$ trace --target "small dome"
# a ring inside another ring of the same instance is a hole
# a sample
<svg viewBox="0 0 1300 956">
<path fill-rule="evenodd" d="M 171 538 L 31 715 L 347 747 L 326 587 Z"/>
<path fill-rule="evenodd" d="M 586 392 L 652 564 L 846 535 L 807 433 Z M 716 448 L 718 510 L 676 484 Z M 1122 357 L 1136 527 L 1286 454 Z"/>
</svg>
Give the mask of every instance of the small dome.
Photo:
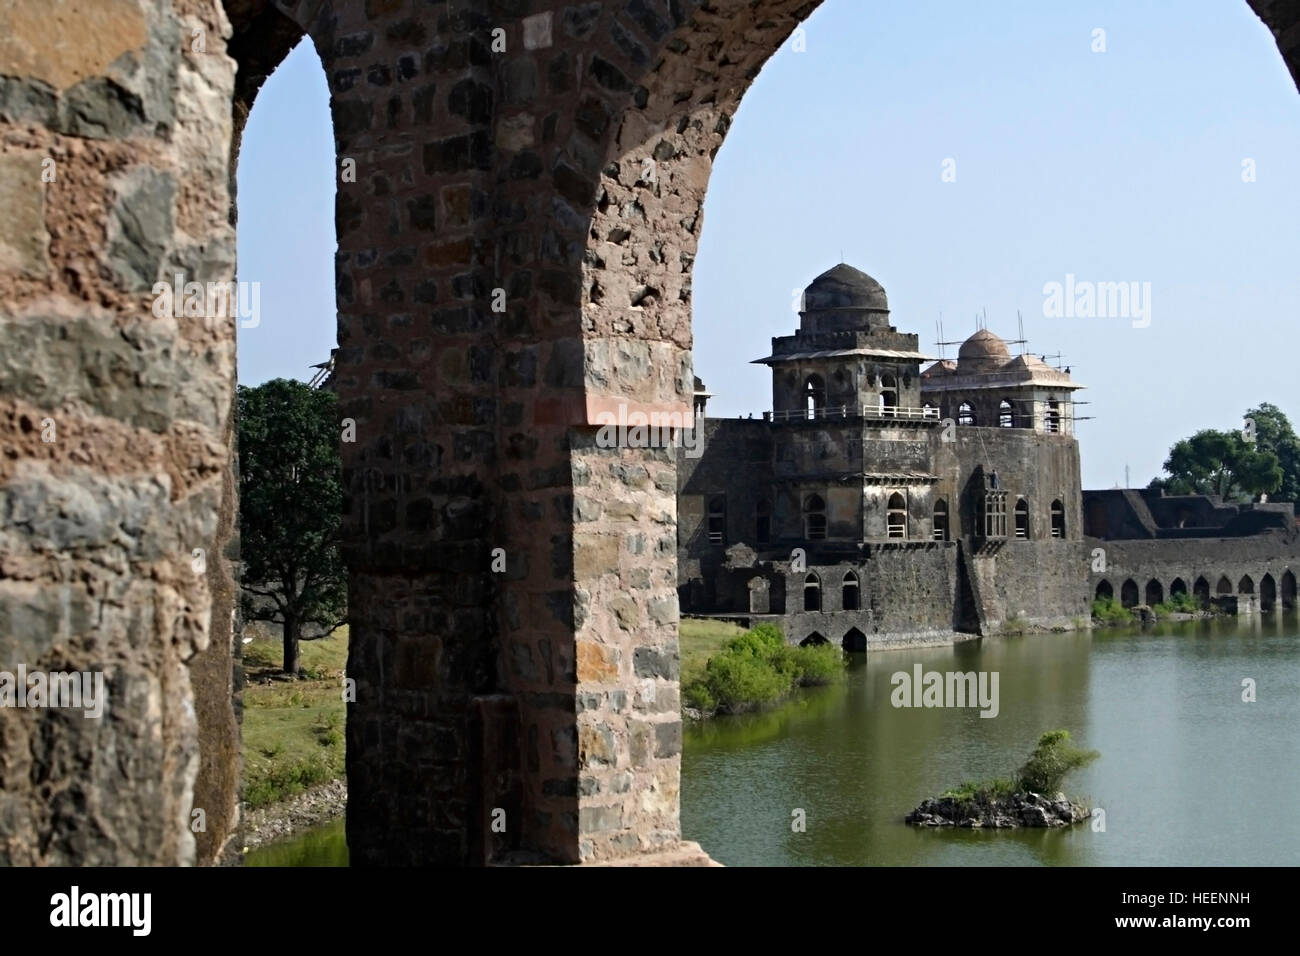
<svg viewBox="0 0 1300 956">
<path fill-rule="evenodd" d="M 863 272 L 846 264 L 841 263 L 817 277 L 804 289 L 803 311 L 813 312 L 822 310 L 845 309 L 888 311 L 887 297 L 884 289 L 877 280 Z"/>
<path fill-rule="evenodd" d="M 960 347 L 958 354 L 958 365 L 999 366 L 1011 360 L 1011 356 L 1006 344 L 999 336 L 985 329 L 981 329 L 968 338 Z"/>
</svg>

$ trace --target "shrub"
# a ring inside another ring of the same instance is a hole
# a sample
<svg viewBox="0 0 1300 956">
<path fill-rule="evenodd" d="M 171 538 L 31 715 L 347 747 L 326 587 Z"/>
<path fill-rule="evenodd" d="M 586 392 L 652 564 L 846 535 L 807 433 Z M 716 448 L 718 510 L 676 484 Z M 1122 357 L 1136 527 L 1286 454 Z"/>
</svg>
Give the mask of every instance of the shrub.
<svg viewBox="0 0 1300 956">
<path fill-rule="evenodd" d="M 789 648 L 798 666 L 798 683 L 802 686 L 818 686 L 831 684 L 842 678 L 844 671 L 844 655 L 841 649 L 831 644 Z"/>
<path fill-rule="evenodd" d="M 1093 618 L 1106 623 L 1116 623 L 1132 621 L 1132 612 L 1113 597 L 1109 599 L 1097 599 L 1093 601 L 1091 611 Z"/>
<path fill-rule="evenodd" d="M 760 624 L 727 642 L 722 652 L 708 660 L 702 677 L 683 686 L 682 699 L 686 705 L 705 711 L 737 712 L 778 701 L 798 686 L 825 685 L 842 678 L 844 669 L 843 652 L 832 645 L 799 648 L 787 645 L 780 627 L 770 624 Z"/>
<path fill-rule="evenodd" d="M 1061 790 L 1064 778 L 1071 772 L 1089 764 L 1099 757 L 1098 751 L 1078 749 L 1070 741 L 1070 733 L 1064 729 L 1043 733 L 1029 758 L 1016 774 L 1019 789 L 1045 794 L 1053 794 Z"/>
<path fill-rule="evenodd" d="M 790 690 L 790 681 L 767 661 L 742 653 L 725 653 L 710 660 L 706 668 L 706 678 L 720 708 L 731 711 L 745 709 L 751 706 L 774 702 Z"/>
</svg>

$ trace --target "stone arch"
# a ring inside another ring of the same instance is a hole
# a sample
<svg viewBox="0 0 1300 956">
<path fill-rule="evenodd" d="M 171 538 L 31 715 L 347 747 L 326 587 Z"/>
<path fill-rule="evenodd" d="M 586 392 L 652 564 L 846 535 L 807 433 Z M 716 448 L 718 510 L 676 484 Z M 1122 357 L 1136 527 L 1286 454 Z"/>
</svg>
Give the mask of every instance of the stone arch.
<svg viewBox="0 0 1300 956">
<path fill-rule="evenodd" d="M 801 640 L 799 646 L 802 647 L 827 645 L 830 643 L 828 639 L 818 631 L 813 631 L 808 636 Z"/>
<path fill-rule="evenodd" d="M 1114 599 L 1114 592 L 1113 587 L 1108 580 L 1102 580 L 1097 585 L 1095 591 L 1095 600 L 1110 601 Z"/>
<path fill-rule="evenodd" d="M 1146 583 L 1144 596 L 1145 603 L 1150 606 L 1163 603 L 1164 599 L 1164 589 L 1162 583 L 1157 579 L 1153 578 Z"/>
<path fill-rule="evenodd" d="M 999 427 L 1008 428 L 1014 427 L 1015 423 L 1015 419 L 1014 408 L 1009 400 L 1005 399 L 1000 401 L 998 408 L 998 423 Z"/>
<path fill-rule="evenodd" d="M 827 390 L 824 378 L 819 374 L 813 373 L 806 377 L 804 385 L 804 409 L 806 416 L 810 419 L 822 418 L 825 414 Z"/>
<path fill-rule="evenodd" d="M 1255 594 L 1255 585 L 1251 576 L 1247 574 L 1242 577 L 1238 583 L 1237 590 L 1240 594 Z"/>
<path fill-rule="evenodd" d="M 1139 603 L 1139 589 L 1137 583 L 1131 578 L 1125 580 L 1121 587 L 1121 604 L 1127 608 L 1136 607 Z"/>
<path fill-rule="evenodd" d="M 906 538 L 908 534 L 907 505 L 906 499 L 902 493 L 896 492 L 890 495 L 887 502 L 887 537 L 892 538 Z"/>
<path fill-rule="evenodd" d="M 1287 609 L 1291 609 L 1296 607 L 1297 586 L 1295 574 L 1289 569 L 1282 574 L 1280 581 L 1280 595 L 1283 607 Z"/>
<path fill-rule="evenodd" d="M 638 487 L 636 513 L 579 524 L 562 509 L 589 478 L 592 493 L 642 464 L 659 474 L 663 462 L 646 450 L 597 446 L 593 433 L 611 407 L 690 413 L 690 277 L 709 167 L 741 98 L 764 62 L 819 0 L 713 0 L 699 17 L 700 3 L 585 6 L 541 0 L 500 13 L 513 55 L 495 59 L 485 45 L 477 8 L 459 8 L 435 24 L 409 4 L 301 3 L 330 78 L 336 145 L 367 171 L 366 187 L 337 197 L 338 391 L 361 440 L 344 450 L 349 499 L 345 554 L 354 602 L 351 642 L 362 703 L 349 711 L 349 847 L 357 863 L 482 863 L 517 849 L 560 863 L 623 855 L 645 848 L 645 833 L 670 846 L 678 837 L 676 713 L 648 715 L 656 744 L 622 803 L 603 785 L 625 770 L 602 758 L 603 733 L 623 748 L 630 719 L 602 704 L 575 719 L 555 700 L 631 681 L 617 660 L 676 651 L 676 597 L 670 573 L 626 595 L 622 573 L 654 560 L 656 571 L 671 570 L 672 550 L 643 542 L 672 492 Z M 81 162 L 161 162 L 186 182 L 186 235 L 205 255 L 192 272 L 206 282 L 234 279 L 229 226 L 230 99 L 266 67 L 232 72 L 219 7 L 188 4 L 183 16 L 206 27 L 208 57 L 176 70 L 181 43 L 154 76 L 192 112 L 182 138 L 160 135 L 154 115 Z M 196 536 L 185 507 L 205 490 L 186 473 L 180 503 L 160 502 L 153 524 L 220 555 L 233 526 L 234 492 L 229 470 L 232 331 L 220 330 L 143 354 L 138 390 L 124 389 L 122 407 L 152 408 L 143 383 L 169 379 L 178 362 L 199 413 L 200 473 L 216 476 L 217 531 Z M 165 694 L 159 765 L 181 766 L 191 754 L 187 710 L 216 679 L 228 695 L 229 658 L 208 669 L 176 648 L 228 645 L 220 601 L 232 595 L 230 570 L 210 560 L 208 579 L 179 583 L 194 614 L 174 641 L 136 634 L 133 641 L 159 649 L 146 671 L 194 680 L 195 698 Z M 193 788 L 147 765 L 112 796 L 162 838 L 141 858 L 126 845 L 104 846 L 100 860 L 173 864 L 191 859 L 180 810 L 193 803 Z M 94 332 L 100 331 L 86 303 L 103 302 L 115 321 L 137 312 L 141 303 L 93 270 L 68 270 L 55 249 L 51 280 Z M 1254 1 L 1297 74 L 1300 14 L 1291 5 Z M 609 599 L 621 594 L 652 614 L 615 649 L 605 644 Z M 248 27 L 270 0 L 229 1 L 230 53 L 272 31 Z M 529 573 L 496 580 L 481 569 L 493 541 L 510 541 L 512 566 Z M 482 808 L 505 804 L 520 825 L 494 843 L 484 836 Z M 431 793 L 433 766 L 501 791 Z M 166 5 L 134 5 L 148 26 L 175 39 L 176 14 Z M 375 308 L 374 291 L 389 286 L 425 320 L 403 324 L 400 310 Z M 494 316 L 473 292 L 497 283 L 508 292 L 508 311 Z M 367 465 L 383 468 L 386 482 L 368 498 L 354 485 Z M 531 761 L 526 741 L 577 740 Z M 384 86 L 389 53 L 412 82 Z M 61 845 L 69 833 L 40 823 L 41 845 Z M 579 773 L 600 787 L 595 796 L 572 796 Z M 429 602 L 429 594 L 482 595 L 464 604 Z M 129 646 L 122 633 L 101 633 L 106 650 Z M 437 234 L 412 226 L 433 209 Z M 85 387 L 94 369 L 75 368 L 75 387 Z M 71 274 L 89 283 L 82 291 L 60 286 Z M 1281 589 L 1294 605 L 1295 581 L 1288 571 Z M 177 77 L 217 93 L 198 98 Z M 40 406 L 43 396 L 29 390 L 14 398 Z M 199 732 L 202 761 L 217 749 Z M 430 634 L 426 621 L 447 618 L 443 632 Z M 356 82 L 378 63 L 375 83 Z M 51 216 L 67 198 L 51 193 Z M 391 219 L 400 232 L 379 240 Z"/>
<path fill-rule="evenodd" d="M 1014 534 L 1017 539 L 1028 539 L 1030 535 L 1030 518 L 1028 501 L 1023 497 L 1018 497 L 1014 509 Z"/>
<path fill-rule="evenodd" d="M 932 528 L 933 538 L 939 541 L 948 541 L 950 531 L 950 517 L 946 500 L 941 498 L 936 501 L 933 510 Z"/>
<path fill-rule="evenodd" d="M 1276 582 L 1271 573 L 1265 573 L 1261 578 L 1259 587 L 1260 603 L 1261 610 L 1271 610 L 1276 607 L 1277 599 L 1277 587 Z"/>
<path fill-rule="evenodd" d="M 860 585 L 858 576 L 854 571 L 850 570 L 843 575 L 841 593 L 842 601 L 841 606 L 843 610 L 859 610 L 861 601 L 860 594 Z"/>
<path fill-rule="evenodd" d="M 821 583 L 818 575 L 814 572 L 808 572 L 804 578 L 803 591 L 803 611 L 822 611 L 822 604 Z"/>
<path fill-rule="evenodd" d="M 1232 583 L 1226 575 L 1221 575 L 1215 587 L 1215 594 L 1218 596 L 1230 595 L 1234 593 Z"/>
<path fill-rule="evenodd" d="M 973 404 L 968 401 L 964 401 L 959 404 L 957 418 L 957 424 L 967 426 L 974 426 L 978 424 L 978 418 Z"/>
<path fill-rule="evenodd" d="M 858 653 L 867 651 L 867 637 L 858 627 L 851 627 L 844 635 L 840 644 L 845 652 Z"/>
<path fill-rule="evenodd" d="M 1193 594 L 1198 606 L 1202 609 L 1208 608 L 1210 604 L 1211 594 L 1211 589 L 1208 580 L 1202 576 L 1198 576 L 1193 586 Z"/>
<path fill-rule="evenodd" d="M 805 538 L 812 540 L 826 539 L 827 533 L 827 518 L 825 501 L 819 494 L 811 494 L 806 496 L 803 503 L 804 533 Z"/>
</svg>

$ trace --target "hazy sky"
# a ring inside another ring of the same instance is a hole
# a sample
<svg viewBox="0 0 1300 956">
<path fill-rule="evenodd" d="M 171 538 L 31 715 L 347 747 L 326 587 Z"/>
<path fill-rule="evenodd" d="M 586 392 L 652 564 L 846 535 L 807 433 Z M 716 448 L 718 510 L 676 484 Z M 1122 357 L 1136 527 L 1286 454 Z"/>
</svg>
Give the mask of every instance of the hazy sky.
<svg viewBox="0 0 1300 956">
<path fill-rule="evenodd" d="M 1013 339 L 1020 309 L 1031 352 L 1061 355 L 1082 384 L 1079 431 L 1085 488 L 1121 484 L 1126 463 L 1139 487 L 1157 473 L 1171 443 L 1197 429 L 1238 427 L 1246 407 L 1271 400 L 1300 423 L 1295 351 L 1300 241 L 1300 98 L 1269 33 L 1242 2 L 1207 0 L 1059 4 L 828 0 L 805 23 L 805 52 L 787 45 L 767 64 L 741 105 L 712 175 L 694 281 L 695 369 L 714 394 L 711 415 L 749 414 L 771 406 L 769 371 L 747 361 L 768 354 L 771 338 L 795 329 L 794 292 L 842 258 L 876 277 L 888 291 L 894 325 L 920 335 L 923 350 L 935 354 L 936 320 L 942 312 L 947 339 L 963 339 L 975 329 L 975 312 L 987 310 L 989 329 Z M 261 326 L 240 331 L 240 379 L 249 385 L 276 376 L 307 378 L 333 345 L 333 169 L 324 74 L 310 45 L 300 45 L 266 84 L 247 125 L 239 170 L 239 278 L 261 281 Z M 1150 283 L 1149 326 L 1139 318 L 1046 317 L 1044 285 L 1081 281 Z M 1255 182 L 1242 182 L 1245 160 L 1252 160 Z M 1105 52 L 1093 52 L 1098 28 L 1104 31 Z"/>
</svg>

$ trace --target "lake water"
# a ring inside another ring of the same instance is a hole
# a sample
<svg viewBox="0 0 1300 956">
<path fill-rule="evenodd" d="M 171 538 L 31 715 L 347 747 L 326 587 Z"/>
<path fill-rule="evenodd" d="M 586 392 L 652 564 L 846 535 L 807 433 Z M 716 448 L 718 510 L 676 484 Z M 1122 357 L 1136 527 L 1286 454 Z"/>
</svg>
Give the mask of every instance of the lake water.
<svg viewBox="0 0 1300 956">
<path fill-rule="evenodd" d="M 1300 826 L 1292 807 L 1300 785 L 1300 629 L 1294 616 L 1268 616 L 1162 625 L 1146 632 L 1125 629 L 975 641 L 953 647 L 874 652 L 856 661 L 844 685 L 802 693 L 792 702 L 766 714 L 720 719 L 685 728 L 682 781 L 682 833 L 727 865 L 1295 865 L 1300 863 Z M 1104 833 L 1086 823 L 1069 830 L 978 831 L 910 828 L 901 819 L 917 803 L 965 780 L 1005 777 L 1021 764 L 1042 732 L 1068 729 L 1078 745 L 1101 751 L 1101 759 L 1067 779 L 1067 791 L 1105 810 Z M 997 671 L 1000 713 L 981 719 L 978 709 L 894 708 L 891 675 L 920 663 L 925 671 Z M 248 865 L 346 865 L 341 821 L 247 855 Z M 1243 679 L 1254 680 L 1256 703 L 1243 703 Z M 804 833 L 792 830 L 795 810 L 803 811 Z"/>
</svg>

